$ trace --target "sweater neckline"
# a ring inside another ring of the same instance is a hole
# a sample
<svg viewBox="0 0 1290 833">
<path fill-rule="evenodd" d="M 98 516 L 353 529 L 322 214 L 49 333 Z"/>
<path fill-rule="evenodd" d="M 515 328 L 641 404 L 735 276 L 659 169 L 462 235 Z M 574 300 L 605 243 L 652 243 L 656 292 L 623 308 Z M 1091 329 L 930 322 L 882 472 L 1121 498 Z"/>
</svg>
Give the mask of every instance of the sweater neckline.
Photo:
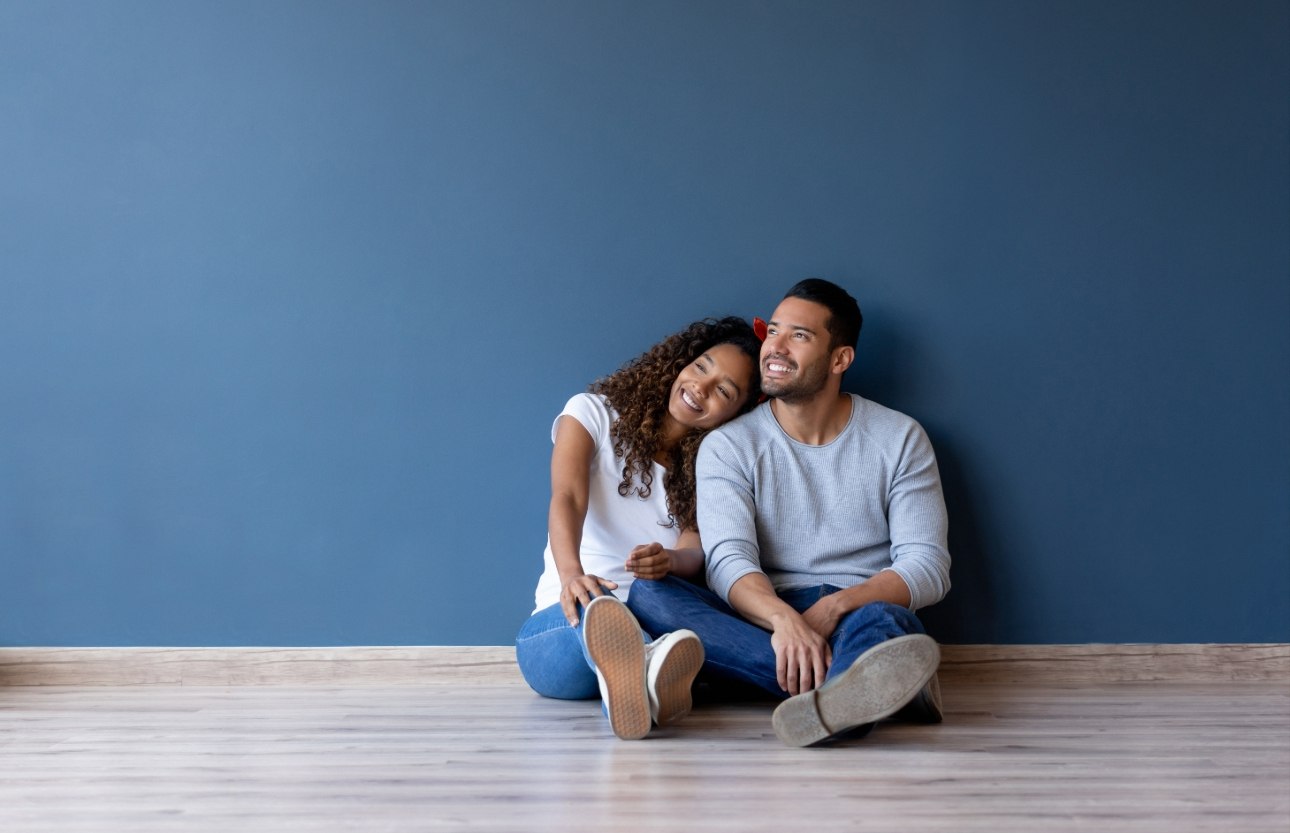
<svg viewBox="0 0 1290 833">
<path fill-rule="evenodd" d="M 827 442 L 819 445 L 803 442 L 790 435 L 779 422 L 769 402 L 765 403 L 766 416 L 783 437 L 795 446 L 807 449 L 825 449 L 837 443 L 848 435 L 857 421 L 861 398 L 854 393 L 846 393 L 851 400 L 851 412 L 846 423 L 840 432 L 833 438 Z"/>
</svg>

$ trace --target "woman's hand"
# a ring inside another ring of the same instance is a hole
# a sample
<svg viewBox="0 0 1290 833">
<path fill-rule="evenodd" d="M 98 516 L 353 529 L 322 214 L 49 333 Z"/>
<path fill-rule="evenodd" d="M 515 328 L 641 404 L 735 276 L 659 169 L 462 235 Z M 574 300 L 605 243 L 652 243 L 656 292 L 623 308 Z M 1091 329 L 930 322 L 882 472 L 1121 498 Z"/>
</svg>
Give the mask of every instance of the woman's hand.
<svg viewBox="0 0 1290 833">
<path fill-rule="evenodd" d="M 595 597 L 604 595 L 606 589 L 611 590 L 618 588 L 617 583 L 597 576 L 584 574 L 571 577 L 563 585 L 560 596 L 560 602 L 564 615 L 571 626 L 577 626 L 579 619 L 577 610 L 580 603 L 584 608 Z"/>
<path fill-rule="evenodd" d="M 626 568 L 636 579 L 661 579 L 673 571 L 673 552 L 665 548 L 658 542 L 653 542 L 648 544 L 640 545 L 632 549 L 626 561 Z"/>
</svg>

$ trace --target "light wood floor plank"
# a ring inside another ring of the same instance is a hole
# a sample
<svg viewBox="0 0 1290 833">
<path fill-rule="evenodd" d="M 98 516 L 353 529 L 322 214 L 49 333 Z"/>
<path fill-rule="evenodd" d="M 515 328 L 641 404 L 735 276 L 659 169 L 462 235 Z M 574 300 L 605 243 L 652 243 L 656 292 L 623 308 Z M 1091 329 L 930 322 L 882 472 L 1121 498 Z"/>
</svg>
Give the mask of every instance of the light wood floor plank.
<svg viewBox="0 0 1290 833">
<path fill-rule="evenodd" d="M 933 727 L 886 722 L 865 738 L 816 749 L 789 749 L 774 739 L 766 703 L 702 707 L 676 728 L 634 743 L 615 740 L 595 703 L 541 700 L 521 685 L 346 687 L 23 687 L 0 689 L 0 830 L 9 831 L 387 831 L 768 831 L 824 830 L 1025 831 L 1240 831 L 1282 833 L 1290 829 L 1290 694 L 1282 684 L 1133 684 L 1086 686 L 961 684 L 945 688 L 947 723 Z"/>
</svg>

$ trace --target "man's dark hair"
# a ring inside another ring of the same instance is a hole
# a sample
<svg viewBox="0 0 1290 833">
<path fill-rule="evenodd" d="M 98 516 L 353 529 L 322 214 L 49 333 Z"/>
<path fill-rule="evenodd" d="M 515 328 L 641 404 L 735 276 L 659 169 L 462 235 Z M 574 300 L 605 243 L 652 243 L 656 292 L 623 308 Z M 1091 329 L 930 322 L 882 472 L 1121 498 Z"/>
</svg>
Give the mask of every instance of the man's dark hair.
<svg viewBox="0 0 1290 833">
<path fill-rule="evenodd" d="M 823 305 L 831 312 L 827 326 L 830 336 L 830 350 L 843 346 L 856 346 L 863 321 L 861 310 L 856 300 L 841 287 L 829 281 L 816 278 L 809 278 L 801 281 L 788 290 L 784 298 L 797 298 Z"/>
</svg>

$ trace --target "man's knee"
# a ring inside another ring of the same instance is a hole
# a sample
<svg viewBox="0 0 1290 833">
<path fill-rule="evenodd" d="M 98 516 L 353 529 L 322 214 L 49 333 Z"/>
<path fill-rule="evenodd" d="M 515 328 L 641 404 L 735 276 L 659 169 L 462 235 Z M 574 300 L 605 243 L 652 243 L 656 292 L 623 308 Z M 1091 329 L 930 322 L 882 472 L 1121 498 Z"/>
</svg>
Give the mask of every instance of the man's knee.
<svg viewBox="0 0 1290 833">
<path fill-rule="evenodd" d="M 666 576 L 660 579 L 640 579 L 633 582 L 629 590 L 627 602 L 629 607 L 634 610 L 642 610 L 653 609 L 666 604 L 668 599 L 674 598 L 678 590 L 670 584 L 678 579 L 672 576 Z"/>
<path fill-rule="evenodd" d="M 691 599 L 692 594 L 688 591 L 685 581 L 673 576 L 668 576 L 655 580 L 638 580 L 632 583 L 626 604 L 648 632 L 664 632 L 676 629 L 675 620 L 682 605 Z"/>
<path fill-rule="evenodd" d="M 905 607 L 884 601 L 875 601 L 858 608 L 843 620 L 853 630 L 878 628 L 894 636 L 906 634 L 926 633 L 922 623 L 912 611 Z"/>
</svg>

